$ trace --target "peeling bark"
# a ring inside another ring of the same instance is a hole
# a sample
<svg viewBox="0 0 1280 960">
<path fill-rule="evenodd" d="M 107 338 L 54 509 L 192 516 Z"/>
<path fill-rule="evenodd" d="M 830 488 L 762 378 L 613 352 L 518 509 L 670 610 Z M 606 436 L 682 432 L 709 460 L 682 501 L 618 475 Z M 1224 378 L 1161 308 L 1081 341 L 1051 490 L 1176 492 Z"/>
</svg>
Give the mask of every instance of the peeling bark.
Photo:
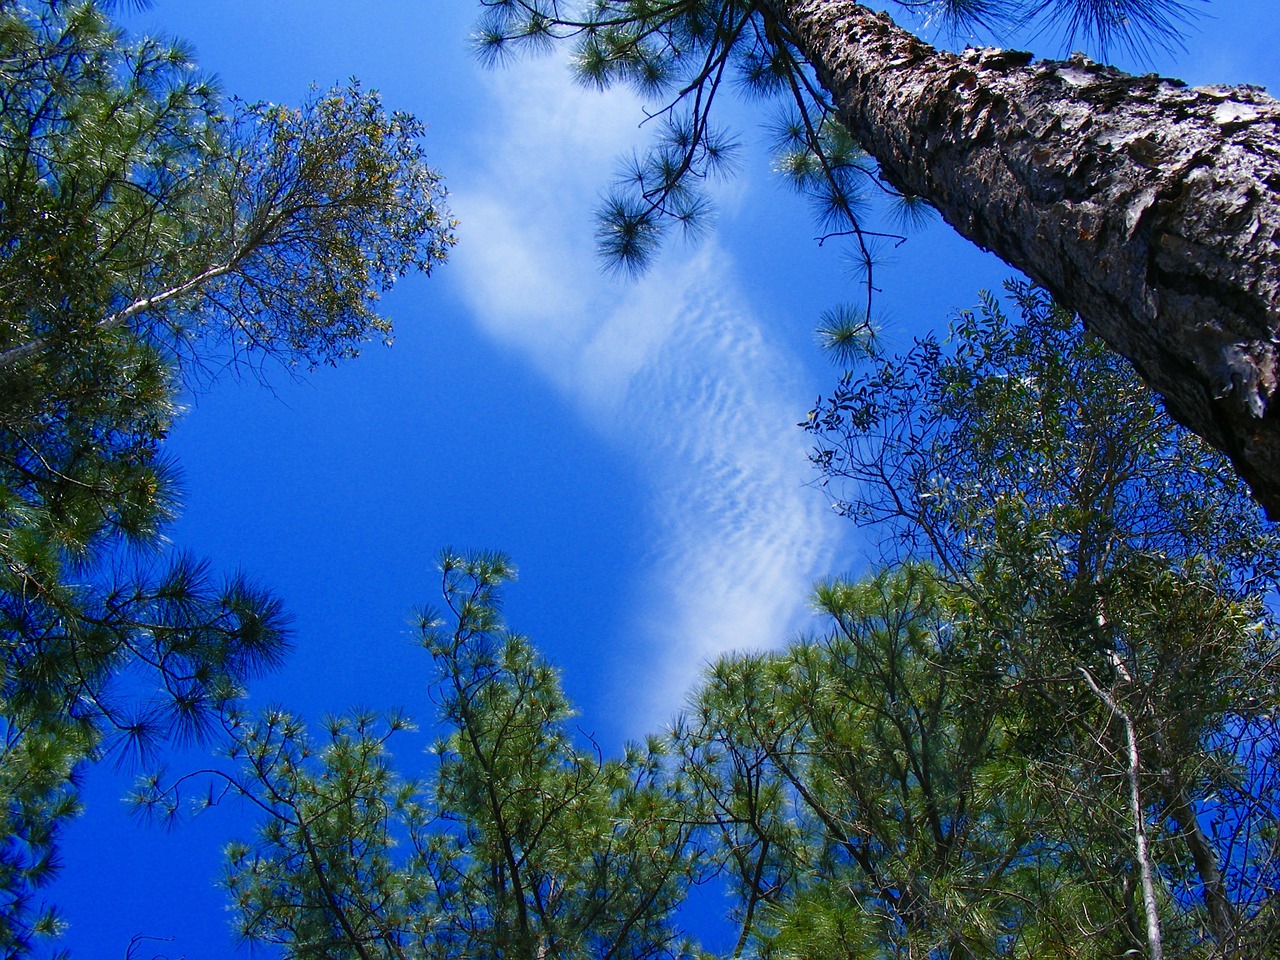
<svg viewBox="0 0 1280 960">
<path fill-rule="evenodd" d="M 833 98 L 842 121 L 896 188 L 929 201 L 959 233 L 1021 270 L 1081 316 L 1087 328 L 1132 362 L 1176 419 L 1227 454 L 1272 518 L 1280 517 L 1280 402 L 1275 402 L 1280 369 L 1280 104 L 1257 88 L 1189 87 L 1176 80 L 1129 75 L 1078 56 L 1064 62 L 1031 62 L 1030 54 L 994 49 L 941 52 L 851 0 L 763 0 L 790 32 Z"/>
</svg>

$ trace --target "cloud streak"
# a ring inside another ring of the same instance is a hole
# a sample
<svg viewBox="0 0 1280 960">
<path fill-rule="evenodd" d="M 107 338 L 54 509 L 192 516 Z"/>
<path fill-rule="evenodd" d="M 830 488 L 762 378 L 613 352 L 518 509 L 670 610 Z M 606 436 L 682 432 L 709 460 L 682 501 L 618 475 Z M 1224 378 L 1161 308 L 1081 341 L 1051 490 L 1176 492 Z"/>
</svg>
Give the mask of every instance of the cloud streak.
<svg viewBox="0 0 1280 960">
<path fill-rule="evenodd" d="M 494 107 L 480 140 L 482 163 L 454 182 L 453 203 L 463 221 L 457 281 L 478 323 L 495 339 L 517 350 L 563 393 L 602 439 L 626 451 L 643 472 L 648 490 L 645 543 L 637 560 L 640 585 L 627 596 L 611 699 L 632 704 L 621 726 L 636 734 L 670 719 L 704 663 L 725 651 L 774 644 L 810 620 L 805 601 L 811 581 L 829 570 L 843 532 L 831 522 L 821 497 L 804 485 L 812 476 L 804 456 L 805 436 L 794 426 L 809 399 L 798 360 L 770 338 L 765 322 L 747 307 L 726 254 L 712 239 L 694 252 L 667 257 L 639 283 L 620 284 L 601 275 L 590 243 L 590 209 L 620 154 L 637 143 L 637 105 L 624 94 L 592 95 L 574 88 L 556 66 L 536 65 L 493 89 Z"/>
</svg>

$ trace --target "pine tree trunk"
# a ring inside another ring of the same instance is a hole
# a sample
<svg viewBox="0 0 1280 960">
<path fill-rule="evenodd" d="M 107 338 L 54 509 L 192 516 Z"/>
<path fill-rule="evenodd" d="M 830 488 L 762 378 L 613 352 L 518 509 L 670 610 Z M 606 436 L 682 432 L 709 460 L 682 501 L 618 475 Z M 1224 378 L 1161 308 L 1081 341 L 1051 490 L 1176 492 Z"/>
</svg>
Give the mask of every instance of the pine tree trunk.
<svg viewBox="0 0 1280 960">
<path fill-rule="evenodd" d="M 1280 402 L 1275 402 L 1280 362 L 1280 104 L 1255 88 L 1190 88 L 1176 81 L 1133 76 L 1084 60 L 1030 63 L 1029 54 L 987 49 L 955 55 L 934 50 L 881 15 L 848 0 L 766 0 L 834 98 L 841 120 L 899 190 L 927 199 L 959 233 L 1021 270 L 1082 317 L 1088 329 L 1133 362 L 1176 419 L 1228 454 L 1272 517 L 1280 516 Z"/>
</svg>

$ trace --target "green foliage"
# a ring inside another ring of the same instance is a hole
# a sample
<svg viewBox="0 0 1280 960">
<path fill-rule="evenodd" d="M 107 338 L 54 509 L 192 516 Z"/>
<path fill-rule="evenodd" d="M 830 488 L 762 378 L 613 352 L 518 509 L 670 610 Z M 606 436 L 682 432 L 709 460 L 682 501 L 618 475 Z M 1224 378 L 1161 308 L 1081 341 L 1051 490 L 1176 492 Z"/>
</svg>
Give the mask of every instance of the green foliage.
<svg viewBox="0 0 1280 960">
<path fill-rule="evenodd" d="M 817 331 L 818 344 L 844 364 L 851 365 L 874 356 L 876 340 L 874 330 L 866 314 L 851 306 L 844 305 L 825 312 L 820 319 Z"/>
<path fill-rule="evenodd" d="M 312 95 L 300 109 L 268 104 L 235 104 L 234 114 L 225 121 L 231 148 L 217 170 L 216 186 L 226 208 L 214 234 L 199 238 L 208 258 L 201 274 L 226 270 L 191 289 L 194 299 L 178 294 L 167 322 L 184 336 L 212 336 L 236 358 L 263 352 L 291 364 L 316 365 L 353 357 L 371 336 L 390 342 L 391 322 L 376 312 L 378 296 L 411 270 L 428 274 L 455 242 L 438 175 L 426 165 L 421 139 L 425 127 L 410 115 L 384 112 L 379 96 L 355 84 Z M 194 310 L 194 324 L 184 316 Z"/>
<path fill-rule="evenodd" d="M 429 271 L 454 242 L 437 175 L 424 162 L 416 120 L 384 111 L 377 97 L 356 85 L 312 96 L 301 109 L 232 103 L 228 114 L 180 45 L 124 37 L 96 3 L 0 3 L 0 704 L 4 774 L 0 775 L 0 942 L 16 957 L 59 925 L 35 900 L 55 867 L 58 829 L 76 810 L 75 774 L 85 762 L 113 753 L 122 758 L 151 758 L 158 742 L 202 740 L 251 676 L 279 661 L 286 647 L 286 624 L 277 601 L 241 575 L 218 582 L 201 563 L 166 549 L 162 533 L 176 511 L 175 473 L 160 449 L 176 413 L 178 391 L 230 366 L 257 369 L 268 359 L 304 368 L 352 356 L 369 337 L 390 338 L 390 324 L 374 311 L 378 294 L 411 269 Z"/>
<path fill-rule="evenodd" d="M 454 242 L 438 176 L 425 164 L 417 120 L 383 111 L 378 96 L 355 85 L 313 95 L 301 109 L 233 101 L 231 115 L 223 114 L 212 86 L 199 78 L 183 50 L 151 40 L 127 41 L 94 4 L 46 7 L 36 16 L 9 4 L 4 13 L 3 234 L 6 267 L 0 277 L 0 369 L 12 379 L 30 358 L 142 337 L 192 368 L 272 356 L 287 365 L 328 363 L 354 355 L 369 336 L 389 336 L 390 325 L 373 310 L 379 293 L 410 270 L 430 271 Z"/>
<path fill-rule="evenodd" d="M 422 911 L 396 860 L 391 825 L 398 817 L 416 825 L 420 814 L 413 801 L 414 785 L 402 781 L 391 772 L 385 743 L 392 734 L 409 726 L 403 718 L 356 713 L 327 721 L 328 743 L 318 748 L 311 743 L 300 722 L 280 709 L 268 710 L 255 722 L 235 724 L 232 756 L 243 761 L 247 775 L 256 779 L 254 800 L 271 814 L 257 848 L 238 843 L 229 846 L 227 887 L 239 915 L 239 933 L 248 941 L 292 943 L 297 957 L 396 956 L 422 926 Z"/>
<path fill-rule="evenodd" d="M 676 734 L 687 772 L 718 830 L 741 925 L 740 949 L 765 957 L 1018 955 L 1029 940 L 1066 947 L 1077 937 L 1072 925 L 1039 908 L 1039 901 L 1073 896 L 1078 879 L 1050 838 L 1049 812 L 1030 790 L 989 675 L 978 669 L 981 639 L 967 631 L 964 612 L 929 568 L 909 565 L 862 582 L 832 581 L 818 586 L 814 601 L 832 620 L 830 635 L 790 645 L 783 653 L 729 657 L 714 665 L 687 722 Z"/>
<path fill-rule="evenodd" d="M 1072 828 L 1054 841 L 1112 890 L 1114 928 L 1142 926 L 1132 917 L 1136 870 L 1125 784 L 1131 732 L 1140 770 L 1136 784 L 1166 899 L 1161 909 L 1168 946 L 1209 945 L 1226 952 L 1266 941 L 1267 899 L 1278 859 L 1270 836 L 1277 800 L 1273 751 L 1277 697 L 1276 626 L 1265 599 L 1274 585 L 1277 538 L 1223 459 L 1162 415 L 1129 369 L 1075 329 L 1073 319 L 1031 287 L 1009 286 L 1021 318 L 1011 322 L 994 299 L 986 297 L 979 312 L 960 314 L 946 345 L 927 338 L 903 358 L 876 354 L 865 374 L 850 373 L 809 419 L 820 444 L 813 457 L 842 512 L 883 532 L 888 555 L 930 561 L 967 606 L 966 629 L 982 631 L 979 663 L 998 682 L 988 709 L 1009 711 L 1003 721 L 1044 804 Z"/>
<path fill-rule="evenodd" d="M 63 926 L 55 909 L 37 900 L 37 891 L 50 880 L 56 869 L 56 844 L 58 828 L 80 811 L 74 779 L 77 763 L 93 749 L 79 730 L 64 725 L 48 724 L 35 727 L 6 722 L 4 743 L 0 748 L 0 795 L 5 803 L 0 815 L 3 844 L 0 848 L 0 940 L 6 959 L 20 956 L 39 939 L 56 937 Z"/>
<path fill-rule="evenodd" d="M 926 339 L 905 357 L 887 357 L 872 338 L 857 338 L 866 374 L 850 374 L 809 420 L 821 446 L 814 456 L 845 512 L 891 532 L 892 567 L 862 580 L 831 579 L 813 593 L 830 629 L 774 652 L 732 654 L 715 663 L 672 733 L 606 761 L 578 738 L 555 670 L 500 618 L 501 587 L 514 573 L 502 556 L 443 557 L 444 614 L 424 613 L 421 637 L 435 664 L 434 696 L 444 727 L 430 781 L 407 783 L 391 773 L 385 740 L 406 722 L 357 714 L 330 722 L 326 743 L 313 745 L 297 720 L 278 710 L 230 726 L 240 771 L 221 776 L 265 813 L 256 839 L 231 847 L 228 879 L 245 937 L 297 957 L 379 956 L 650 957 L 697 955 L 679 935 L 674 914 L 692 884 L 716 880 L 727 890 L 737 957 L 1128 957 L 1154 954 L 1153 925 L 1168 955 L 1229 958 L 1263 955 L 1276 934 L 1277 630 L 1263 599 L 1275 572 L 1274 531 L 1260 520 L 1229 469 L 1160 414 L 1127 371 L 1034 289 L 1013 284 L 1016 322 L 992 299 L 957 320 L 947 345 Z M 138 797 L 149 808 L 174 812 L 181 790 L 150 781 Z M 1152 918 L 1140 894 L 1143 873 L 1153 877 Z"/>
<path fill-rule="evenodd" d="M 230 727 L 241 772 L 226 775 L 227 785 L 256 803 L 266 814 L 255 840 L 229 847 L 228 885 L 246 941 L 279 945 L 287 957 L 492 957 L 635 958 L 691 956 L 671 918 L 698 866 L 690 826 L 681 815 L 682 786 L 667 773 L 663 744 L 630 745 L 621 758 L 603 760 L 593 744 L 579 745 L 571 727 L 573 715 L 554 669 L 534 652 L 527 639 L 506 630 L 499 615 L 500 587 L 515 574 L 506 559 L 491 554 L 467 558 L 446 554 L 442 562 L 446 616 L 424 613 L 421 640 L 435 662 L 434 695 L 445 728 L 431 784 L 404 782 L 390 772 L 385 745 L 390 734 L 408 725 L 399 717 L 382 720 L 361 714 L 328 721 L 327 743 L 314 746 L 297 720 L 277 709 Z M 166 789 L 152 779 L 138 795 L 145 807 L 166 812 L 176 808 L 183 782 Z"/>
</svg>

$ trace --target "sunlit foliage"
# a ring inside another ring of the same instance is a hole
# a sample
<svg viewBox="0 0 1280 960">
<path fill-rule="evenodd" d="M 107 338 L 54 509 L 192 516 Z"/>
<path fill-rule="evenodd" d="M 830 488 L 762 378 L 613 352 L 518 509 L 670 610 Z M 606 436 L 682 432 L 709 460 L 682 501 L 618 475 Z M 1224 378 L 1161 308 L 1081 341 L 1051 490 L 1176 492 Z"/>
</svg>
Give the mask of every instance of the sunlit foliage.
<svg viewBox="0 0 1280 960">
<path fill-rule="evenodd" d="M 147 759 L 162 739 L 200 740 L 250 677 L 278 662 L 286 646 L 285 621 L 277 601 L 243 576 L 216 577 L 200 562 L 167 548 L 163 534 L 176 509 L 175 472 L 161 452 L 184 386 L 197 386 L 226 368 L 261 372 L 268 361 L 302 369 L 352 356 L 370 337 L 390 338 L 390 324 L 375 311 L 377 295 L 409 270 L 430 270 L 454 242 L 437 175 L 424 162 L 416 120 L 383 111 L 377 96 L 354 85 L 311 96 L 301 109 L 223 102 L 180 45 L 123 36 L 97 3 L 16 3 L 0 2 L 0 719 L 0 939 L 8 956 L 20 956 L 59 923 L 36 896 L 55 868 L 58 828 L 76 809 L 75 777 L 83 762 L 109 755 Z"/>
<path fill-rule="evenodd" d="M 1079 331 L 1073 318 L 1032 287 L 1009 286 L 1019 316 L 1011 320 L 993 297 L 957 318 L 945 343 L 928 337 L 901 358 L 873 349 L 868 363 L 850 373 L 808 421 L 820 445 L 813 455 L 839 511 L 878 532 L 887 560 L 926 560 L 966 603 L 965 628 L 984 633 L 977 664 L 1000 679 L 987 710 L 1012 710 L 1005 722 L 1024 756 L 1025 776 L 1039 781 L 1064 828 L 1055 849 L 1072 851 L 1101 876 L 1113 876 L 1114 924 L 1134 927 L 1132 949 L 1149 949 L 1137 902 L 1136 831 L 1149 843 L 1163 934 L 1170 948 L 1244 955 L 1271 936 L 1273 883 L 1277 875 L 1275 717 L 1280 697 L 1276 626 L 1269 599 L 1275 585 L 1277 536 L 1221 456 L 1165 417 L 1125 363 Z"/>
<path fill-rule="evenodd" d="M 236 768 L 219 773 L 205 803 L 240 794 L 263 814 L 255 838 L 232 846 L 227 881 L 244 937 L 296 957 L 677 957 L 702 955 L 682 931 L 678 907 L 695 884 L 712 883 L 725 895 L 733 957 L 1220 958 L 1261 957 L 1275 940 L 1280 800 L 1277 627 L 1269 606 L 1277 537 L 1218 458 L 1156 410 L 1129 370 L 1074 330 L 1074 320 L 1031 287 L 1010 285 L 1015 319 L 993 297 L 956 319 L 949 341 L 926 340 L 897 358 L 845 315 L 828 321 L 837 354 L 857 365 L 809 419 L 822 476 L 843 513 L 886 533 L 883 571 L 827 580 L 813 591 L 823 628 L 773 651 L 732 653 L 713 663 L 671 730 L 608 760 L 577 730 L 554 669 L 501 621 L 500 589 L 513 572 L 503 556 L 443 557 L 444 613 L 422 615 L 422 641 L 434 661 L 432 696 L 443 731 L 425 782 L 405 782 L 392 771 L 386 742 L 408 721 L 356 713 L 332 721 L 319 741 L 282 709 L 228 723 Z M 193 780 L 144 782 L 138 803 L 168 817 Z"/>
<path fill-rule="evenodd" d="M 356 714 L 330 720 L 323 741 L 312 740 L 297 719 L 280 710 L 232 722 L 229 730 L 239 771 L 223 774 L 223 788 L 247 797 L 266 814 L 254 839 L 230 846 L 227 880 L 241 933 L 250 943 L 279 945 L 289 957 L 438 957 L 675 958 L 693 955 L 671 916 L 702 867 L 682 805 L 682 786 L 670 775 L 661 740 L 629 746 L 620 758 L 606 759 L 577 733 L 556 672 L 523 637 L 506 629 L 498 612 L 501 587 L 515 572 L 503 557 L 445 555 L 442 561 L 445 613 L 424 613 L 420 636 L 434 663 L 432 692 L 444 733 L 432 752 L 439 759 L 428 783 L 405 782 L 390 771 L 386 740 L 407 721 Z M 151 812 L 174 811 L 187 784 L 163 785 L 151 779 L 137 798 Z"/>
</svg>

